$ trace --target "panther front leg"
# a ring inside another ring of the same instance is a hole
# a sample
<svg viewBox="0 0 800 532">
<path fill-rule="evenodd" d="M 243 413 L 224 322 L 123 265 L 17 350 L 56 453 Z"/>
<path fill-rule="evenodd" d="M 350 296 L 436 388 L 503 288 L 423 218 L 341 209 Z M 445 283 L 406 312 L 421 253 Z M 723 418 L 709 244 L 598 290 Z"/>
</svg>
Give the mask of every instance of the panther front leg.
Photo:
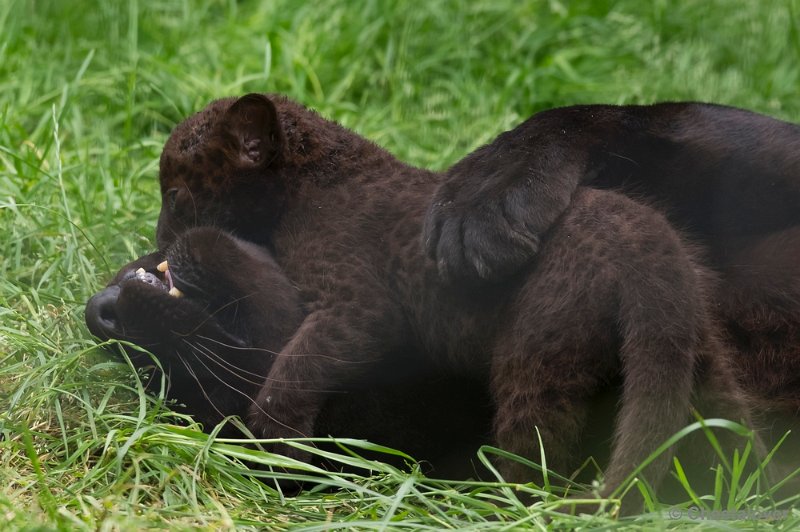
<svg viewBox="0 0 800 532">
<path fill-rule="evenodd" d="M 202 302 L 210 316 L 224 324 L 227 331 L 240 337 L 244 343 L 276 353 L 283 347 L 302 322 L 302 310 L 299 291 L 285 275 L 268 251 L 259 246 L 237 238 L 228 233 L 209 227 L 188 229 L 165 253 L 175 285 L 191 299 Z"/>
<path fill-rule="evenodd" d="M 295 335 L 277 357 L 263 386 L 249 412 L 248 426 L 255 434 L 265 438 L 294 438 L 311 436 L 317 416 L 323 404 L 332 394 L 343 393 L 389 355 L 402 340 L 402 318 L 399 313 L 387 306 L 366 309 L 361 306 L 339 302 L 328 307 L 317 310 L 308 315 Z M 303 461 L 308 457 L 298 450 L 285 445 L 278 445 L 275 451 Z M 371 301 L 378 301 L 383 298 L 376 297 Z"/>
</svg>

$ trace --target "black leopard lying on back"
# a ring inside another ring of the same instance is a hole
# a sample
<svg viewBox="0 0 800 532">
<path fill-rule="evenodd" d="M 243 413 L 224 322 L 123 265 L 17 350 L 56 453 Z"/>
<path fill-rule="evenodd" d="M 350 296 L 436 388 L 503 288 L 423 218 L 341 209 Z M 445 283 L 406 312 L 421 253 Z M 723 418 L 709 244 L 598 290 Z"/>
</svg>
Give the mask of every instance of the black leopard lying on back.
<svg viewBox="0 0 800 532">
<path fill-rule="evenodd" d="M 572 206 L 553 228 L 539 258 L 522 274 L 484 290 L 461 291 L 440 284 L 434 265 L 418 249 L 422 222 L 431 195 L 442 176 L 404 165 L 382 149 L 284 98 L 252 95 L 216 102 L 175 129 L 161 158 L 162 210 L 156 235 L 171 264 L 188 228 L 212 224 L 253 243 L 269 246 L 288 278 L 298 286 L 306 314 L 294 335 L 273 360 L 269 375 L 249 410 L 248 427 L 261 437 L 310 435 L 331 391 L 346 390 L 397 357 L 419 352 L 449 375 L 463 375 L 488 385 L 495 407 L 492 437 L 501 447 L 537 460 L 537 428 L 552 466 L 566 472 L 593 397 L 617 378 L 622 379 L 622 396 L 611 459 L 605 475 L 609 494 L 661 443 L 687 422 L 692 402 L 706 417 L 749 418 L 707 305 L 713 284 L 691 247 L 676 234 L 661 215 L 616 193 L 585 189 L 576 194 Z M 253 297 L 252 277 L 232 268 L 240 259 L 228 254 L 227 269 L 198 283 L 177 265 L 173 273 L 175 284 L 191 297 L 202 298 L 209 282 L 236 287 L 234 301 Z M 515 462 L 505 461 L 500 466 L 508 481 L 528 481 L 534 473 Z M 666 455 L 649 467 L 646 477 L 657 484 L 669 463 Z M 168 297 L 139 282 L 124 289 L 144 294 L 141 298 Z M 200 265 L 214 252 L 209 250 L 194 257 Z M 269 316 L 247 315 L 260 324 Z M 233 304 L 236 316 L 247 311 Z M 508 238 L 527 238 L 521 232 Z"/>
<path fill-rule="evenodd" d="M 213 228 L 199 228 L 186 232 L 166 253 L 149 254 L 123 267 L 106 288 L 91 298 L 86 307 L 87 326 L 97 338 L 125 340 L 145 348 L 155 356 L 169 378 L 168 397 L 178 402 L 175 408 L 191 415 L 209 431 L 228 416 L 245 416 L 267 375 L 276 354 L 296 330 L 304 314 L 299 294 L 266 251 Z M 474 451 L 489 440 L 490 404 L 485 385 L 444 375 L 412 352 L 387 364 L 347 390 L 329 395 L 315 426 L 314 435 L 361 438 L 401 450 L 426 463 L 426 470 L 439 476 L 461 478 L 474 474 Z M 204 288 L 186 297 L 168 296 L 168 283 L 157 267 L 168 255 L 170 272 L 179 272 L 184 282 Z M 153 367 L 152 357 L 129 347 L 126 351 L 136 367 Z M 219 435 L 231 437 L 242 436 L 231 424 L 224 425 Z M 380 460 L 392 460 L 390 455 L 380 454 Z M 140 267 L 147 275 L 136 275 Z"/>
</svg>

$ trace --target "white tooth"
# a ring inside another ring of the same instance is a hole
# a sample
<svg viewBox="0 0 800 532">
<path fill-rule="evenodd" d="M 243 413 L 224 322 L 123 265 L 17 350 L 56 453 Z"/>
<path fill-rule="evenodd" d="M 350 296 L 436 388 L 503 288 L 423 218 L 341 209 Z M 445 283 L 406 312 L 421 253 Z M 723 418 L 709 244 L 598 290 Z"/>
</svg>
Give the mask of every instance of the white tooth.
<svg viewBox="0 0 800 532">
<path fill-rule="evenodd" d="M 145 269 L 141 267 L 135 271 L 136 275 L 143 275 L 147 272 L 144 270 Z"/>
<path fill-rule="evenodd" d="M 177 287 L 173 286 L 168 292 L 169 295 L 175 297 L 183 297 L 183 294 Z"/>
<path fill-rule="evenodd" d="M 168 268 L 168 264 L 166 260 L 157 265 L 157 270 L 160 272 L 165 273 Z"/>
</svg>

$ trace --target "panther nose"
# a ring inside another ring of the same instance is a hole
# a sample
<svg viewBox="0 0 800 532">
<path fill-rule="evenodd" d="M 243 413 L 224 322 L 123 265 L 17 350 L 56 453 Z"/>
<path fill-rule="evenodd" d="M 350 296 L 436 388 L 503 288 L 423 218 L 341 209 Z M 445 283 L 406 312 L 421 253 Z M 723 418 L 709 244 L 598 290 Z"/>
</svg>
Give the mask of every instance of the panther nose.
<svg viewBox="0 0 800 532">
<path fill-rule="evenodd" d="M 116 305 L 120 292 L 120 287 L 117 285 L 112 285 L 99 292 L 90 298 L 86 305 L 85 314 L 86 323 L 88 328 L 93 335 L 104 340 L 118 337 L 120 332 L 118 326 L 119 322 L 116 310 Z"/>
</svg>

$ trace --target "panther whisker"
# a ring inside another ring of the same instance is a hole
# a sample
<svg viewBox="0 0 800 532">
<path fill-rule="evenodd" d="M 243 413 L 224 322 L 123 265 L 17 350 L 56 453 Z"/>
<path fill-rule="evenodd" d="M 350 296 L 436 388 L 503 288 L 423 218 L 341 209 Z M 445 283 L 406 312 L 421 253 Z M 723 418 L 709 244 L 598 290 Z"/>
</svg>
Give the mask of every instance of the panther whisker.
<svg viewBox="0 0 800 532">
<path fill-rule="evenodd" d="M 374 360 L 352 360 L 342 359 L 327 355 L 316 353 L 296 353 L 290 354 L 286 353 L 284 354 L 280 354 L 281 357 L 290 358 L 318 358 L 344 364 L 351 364 L 355 365 L 366 364 L 374 364 Z"/>
<path fill-rule="evenodd" d="M 255 351 L 268 353 L 274 355 L 278 355 L 280 351 L 274 351 L 266 348 L 262 348 L 253 346 L 239 346 L 228 344 L 217 339 L 201 335 L 197 335 L 197 337 L 206 340 L 208 340 L 222 346 L 226 347 L 230 349 L 241 351 Z"/>
<path fill-rule="evenodd" d="M 194 380 L 197 384 L 201 392 L 207 401 L 212 407 L 220 416 L 224 418 L 225 416 L 217 407 L 213 400 L 209 396 L 201 382 L 192 368 L 184 359 L 178 351 L 176 354 L 177 357 L 184 366 L 189 374 Z"/>
<path fill-rule="evenodd" d="M 198 330 L 217 314 L 226 308 L 232 305 L 237 303 L 242 300 L 253 295 L 253 293 L 251 293 L 235 299 L 225 304 L 213 311 L 208 311 L 208 316 L 199 323 L 192 329 L 187 332 L 183 333 L 176 331 L 171 331 L 178 336 L 188 337 L 191 336 L 195 336 L 196 331 Z"/>
<path fill-rule="evenodd" d="M 186 184 L 185 180 L 182 180 L 183 184 L 187 191 L 192 202 L 193 209 L 194 223 L 193 225 L 197 225 L 198 215 L 197 203 L 196 202 L 194 196 L 190 187 Z"/>
<path fill-rule="evenodd" d="M 305 380 L 279 380 L 267 376 L 262 378 L 267 381 L 285 384 L 295 384 L 312 382 Z M 329 390 L 313 388 L 300 388 L 288 387 L 284 389 L 294 389 L 306 391 L 317 391 L 321 393 L 340 393 L 340 390 Z M 193 350 L 198 351 L 202 355 L 208 358 L 210 358 L 209 354 L 200 350 L 198 346 L 184 340 Z M 230 373 L 238 377 L 242 380 L 259 386 L 263 384 L 263 382 L 254 382 L 244 378 L 230 370 L 225 369 Z M 204 364 L 203 364 L 209 372 L 212 372 L 210 368 Z M 220 363 L 215 361 L 216 364 L 221 365 Z M 219 378 L 215 373 L 215 377 Z"/>
<path fill-rule="evenodd" d="M 317 353 L 285 354 L 281 355 L 280 352 L 258 347 L 236 346 L 228 344 L 212 338 L 200 335 L 197 335 L 198 338 L 208 340 L 231 349 L 245 351 L 254 351 L 265 352 L 270 354 L 291 357 L 313 357 L 320 358 L 337 362 L 357 365 L 360 364 L 368 364 L 372 362 L 365 360 L 349 360 L 336 358 L 331 356 Z"/>
<path fill-rule="evenodd" d="M 210 350 L 209 348 L 200 344 L 194 344 L 186 340 L 182 340 L 194 351 L 193 354 L 198 360 L 213 376 L 222 382 L 225 382 L 204 363 L 199 359 L 198 354 L 210 360 L 227 372 L 242 381 L 258 386 L 263 384 L 263 380 L 255 381 L 251 380 L 245 377 L 235 370 L 239 370 L 257 377 L 264 379 L 262 375 L 248 371 L 226 362 L 224 358 Z"/>
<path fill-rule="evenodd" d="M 190 343 L 185 341 L 192 350 L 192 353 L 198 361 L 201 364 L 216 378 L 220 381 L 220 383 L 247 399 L 259 412 L 277 424 L 300 435 L 300 437 L 310 437 L 301 431 L 282 422 L 269 414 L 250 396 L 232 386 L 220 378 L 214 373 L 210 369 L 197 355 L 195 346 Z M 226 416 L 219 411 L 215 408 L 219 414 L 223 417 Z M 208 397 L 203 390 L 203 392 L 205 397 L 208 399 Z M 193 375 L 193 371 L 187 367 Z"/>
<path fill-rule="evenodd" d="M 223 357 L 215 353 L 208 347 L 198 343 L 195 347 L 196 349 L 200 349 L 207 357 L 232 375 L 236 376 L 241 380 L 248 383 L 259 386 L 263 383 L 264 376 L 237 366 L 229 362 Z M 242 375 L 242 373 L 260 378 L 263 380 L 258 381 L 251 380 Z"/>
<path fill-rule="evenodd" d="M 222 384 L 243 397 L 255 407 L 268 416 L 252 397 L 238 389 L 228 384 L 215 373 L 211 371 L 209 367 L 203 363 L 196 353 L 196 346 L 187 341 L 185 342 L 192 351 L 192 355 L 196 358 L 198 362 L 204 366 L 212 376 L 218 380 Z M 184 364 L 189 372 L 193 377 L 203 391 L 205 397 L 211 402 L 210 398 L 206 394 L 202 386 L 193 369 L 178 355 L 181 360 Z M 219 414 L 223 417 L 226 415 L 215 408 Z"/>
</svg>

